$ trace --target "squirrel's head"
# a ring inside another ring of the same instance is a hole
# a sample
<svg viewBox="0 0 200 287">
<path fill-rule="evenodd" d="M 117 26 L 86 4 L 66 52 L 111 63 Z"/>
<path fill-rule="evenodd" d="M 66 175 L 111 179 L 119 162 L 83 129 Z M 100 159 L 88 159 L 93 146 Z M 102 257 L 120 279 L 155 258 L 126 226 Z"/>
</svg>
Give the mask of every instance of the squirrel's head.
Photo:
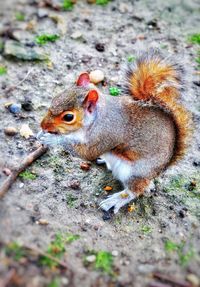
<svg viewBox="0 0 200 287">
<path fill-rule="evenodd" d="M 46 132 L 52 133 L 67 134 L 71 132 L 75 131 L 81 128 L 84 124 L 84 120 L 85 116 L 89 118 L 93 118 L 96 110 L 96 105 L 99 97 L 98 92 L 95 88 L 90 86 L 90 81 L 88 73 L 82 73 L 78 78 L 76 85 L 58 95 L 53 99 L 50 107 L 47 113 L 41 123 L 42 129 Z"/>
</svg>

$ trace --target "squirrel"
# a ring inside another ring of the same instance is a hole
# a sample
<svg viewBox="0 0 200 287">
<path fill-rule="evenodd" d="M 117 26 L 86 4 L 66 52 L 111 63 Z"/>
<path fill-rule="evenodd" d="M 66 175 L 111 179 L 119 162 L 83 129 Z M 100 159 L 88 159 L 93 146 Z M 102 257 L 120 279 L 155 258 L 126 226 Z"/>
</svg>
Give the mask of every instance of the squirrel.
<svg viewBox="0 0 200 287">
<path fill-rule="evenodd" d="M 48 145 L 62 145 L 67 150 L 72 150 L 83 159 L 90 160 L 98 159 L 99 163 L 106 163 L 107 168 L 112 171 L 114 177 L 122 182 L 124 190 L 111 195 L 100 203 L 100 207 L 105 211 L 113 210 L 116 214 L 121 207 L 128 204 L 144 192 L 148 187 L 151 181 L 163 171 L 183 157 L 188 143 L 188 137 L 190 129 L 190 114 L 179 102 L 179 97 L 184 91 L 184 70 L 182 65 L 175 63 L 169 57 L 165 57 L 158 51 L 153 49 L 141 54 L 133 63 L 129 63 L 125 73 L 125 78 L 122 95 L 115 97 L 102 94 L 98 88 L 90 83 L 90 78 L 87 72 L 81 73 L 75 84 L 70 88 L 61 93 L 54 98 L 48 111 L 41 123 L 42 130 L 38 136 L 41 143 Z"/>
</svg>

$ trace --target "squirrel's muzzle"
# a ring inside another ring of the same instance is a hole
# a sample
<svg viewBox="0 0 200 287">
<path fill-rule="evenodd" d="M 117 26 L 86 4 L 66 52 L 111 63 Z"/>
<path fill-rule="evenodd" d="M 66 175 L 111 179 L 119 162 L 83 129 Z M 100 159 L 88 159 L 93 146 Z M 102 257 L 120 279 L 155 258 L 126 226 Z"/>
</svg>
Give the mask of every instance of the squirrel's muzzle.
<svg viewBox="0 0 200 287">
<path fill-rule="evenodd" d="M 55 121 L 50 112 L 48 112 L 43 119 L 40 125 L 41 125 L 42 130 L 49 133 L 58 133 L 58 131 L 55 124 Z"/>
</svg>

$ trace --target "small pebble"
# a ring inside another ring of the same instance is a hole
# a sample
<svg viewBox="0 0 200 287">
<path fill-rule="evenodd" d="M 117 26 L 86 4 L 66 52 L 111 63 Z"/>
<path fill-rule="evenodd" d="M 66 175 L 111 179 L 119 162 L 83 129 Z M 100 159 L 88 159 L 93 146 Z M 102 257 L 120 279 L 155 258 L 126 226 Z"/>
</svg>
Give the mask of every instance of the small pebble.
<svg viewBox="0 0 200 287">
<path fill-rule="evenodd" d="M 17 134 L 18 131 L 17 130 L 15 127 L 10 127 L 12 126 L 8 127 L 4 129 L 4 133 L 9 136 L 13 136 Z"/>
<path fill-rule="evenodd" d="M 190 182 L 188 188 L 189 191 L 191 191 L 195 190 L 197 186 L 197 182 L 194 180 Z"/>
<path fill-rule="evenodd" d="M 95 46 L 96 50 L 100 52 L 104 52 L 105 51 L 105 47 L 103 43 L 97 43 Z"/>
<path fill-rule="evenodd" d="M 117 250 L 113 250 L 112 253 L 113 256 L 116 257 L 120 254 L 119 253 Z"/>
<path fill-rule="evenodd" d="M 38 19 L 39 18 L 41 18 L 39 19 L 44 18 L 48 16 L 48 13 L 46 9 L 40 8 L 39 8 L 37 12 Z"/>
<path fill-rule="evenodd" d="M 62 277 L 61 280 L 61 282 L 64 286 L 69 285 L 69 279 L 65 277 Z"/>
<path fill-rule="evenodd" d="M 33 133 L 28 124 L 23 124 L 21 127 L 20 131 L 20 135 L 25 138 L 27 139 L 31 136 L 33 136 Z"/>
<path fill-rule="evenodd" d="M 46 219 L 42 219 L 42 218 L 38 220 L 37 223 L 41 225 L 48 225 L 49 223 Z"/>
<path fill-rule="evenodd" d="M 125 3 L 120 3 L 119 6 L 119 11 L 123 14 L 129 12 L 129 7 L 131 6 Z"/>
<path fill-rule="evenodd" d="M 73 189 L 78 189 L 80 186 L 80 181 L 75 179 L 73 180 L 71 180 L 68 185 L 70 187 Z"/>
<path fill-rule="evenodd" d="M 103 81 L 104 79 L 104 73 L 100 70 L 96 70 L 92 71 L 89 75 L 91 84 L 92 83 L 97 84 Z"/>
<path fill-rule="evenodd" d="M 200 279 L 194 274 L 188 274 L 186 278 L 188 282 L 189 281 L 192 285 L 194 287 L 198 287 L 200 284 Z"/>
<path fill-rule="evenodd" d="M 137 34 L 137 38 L 138 40 L 142 40 L 146 39 L 146 36 L 142 34 L 139 34 L 138 36 Z"/>
<path fill-rule="evenodd" d="M 90 164 L 86 162 L 81 162 L 80 164 L 80 168 L 83 170 L 88 171 L 90 168 Z"/>
<path fill-rule="evenodd" d="M 75 39 L 80 39 L 82 37 L 82 33 L 79 31 L 75 31 L 75 32 L 71 34 L 71 38 L 77 40 Z"/>
<path fill-rule="evenodd" d="M 19 114 L 21 111 L 21 105 L 19 104 L 12 104 L 8 106 L 8 109 L 11 113 L 15 114 Z"/>
<path fill-rule="evenodd" d="M 184 218 L 186 214 L 184 210 L 180 210 L 179 212 L 179 216 L 182 218 Z"/>
<path fill-rule="evenodd" d="M 4 167 L 3 172 L 6 176 L 9 176 L 11 174 L 11 170 L 9 168 L 5 168 Z"/>
<path fill-rule="evenodd" d="M 195 167 L 200 167 L 200 161 L 194 161 L 193 164 Z"/>
<path fill-rule="evenodd" d="M 90 255 L 86 257 L 86 261 L 90 263 L 95 262 L 96 258 L 96 256 L 94 255 Z"/>
<path fill-rule="evenodd" d="M 22 105 L 22 109 L 24 109 L 26 111 L 32 111 L 33 109 L 32 103 L 31 100 L 24 100 L 26 101 L 22 102 L 21 107 Z"/>
</svg>

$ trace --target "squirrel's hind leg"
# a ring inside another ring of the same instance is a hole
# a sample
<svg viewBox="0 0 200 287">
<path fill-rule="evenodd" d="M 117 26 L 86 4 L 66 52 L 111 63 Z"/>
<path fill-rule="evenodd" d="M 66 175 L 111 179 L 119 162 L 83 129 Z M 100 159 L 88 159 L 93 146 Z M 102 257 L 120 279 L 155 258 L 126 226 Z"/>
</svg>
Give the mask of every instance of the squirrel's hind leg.
<svg viewBox="0 0 200 287">
<path fill-rule="evenodd" d="M 109 209 L 114 208 L 114 213 L 116 214 L 122 206 L 127 205 L 127 204 L 134 199 L 139 195 L 144 193 L 145 190 L 148 186 L 151 180 L 143 178 L 138 178 L 133 180 L 128 183 L 128 187 L 126 188 L 122 191 L 109 196 L 104 200 L 100 203 L 100 208 L 106 211 L 111 210 Z"/>
<path fill-rule="evenodd" d="M 122 207 L 127 204 L 131 201 L 137 196 L 135 194 L 127 188 L 122 191 L 109 196 L 104 200 L 100 203 L 100 208 L 106 211 L 111 210 L 109 209 L 114 208 L 114 213 L 116 214 L 119 210 Z"/>
</svg>

